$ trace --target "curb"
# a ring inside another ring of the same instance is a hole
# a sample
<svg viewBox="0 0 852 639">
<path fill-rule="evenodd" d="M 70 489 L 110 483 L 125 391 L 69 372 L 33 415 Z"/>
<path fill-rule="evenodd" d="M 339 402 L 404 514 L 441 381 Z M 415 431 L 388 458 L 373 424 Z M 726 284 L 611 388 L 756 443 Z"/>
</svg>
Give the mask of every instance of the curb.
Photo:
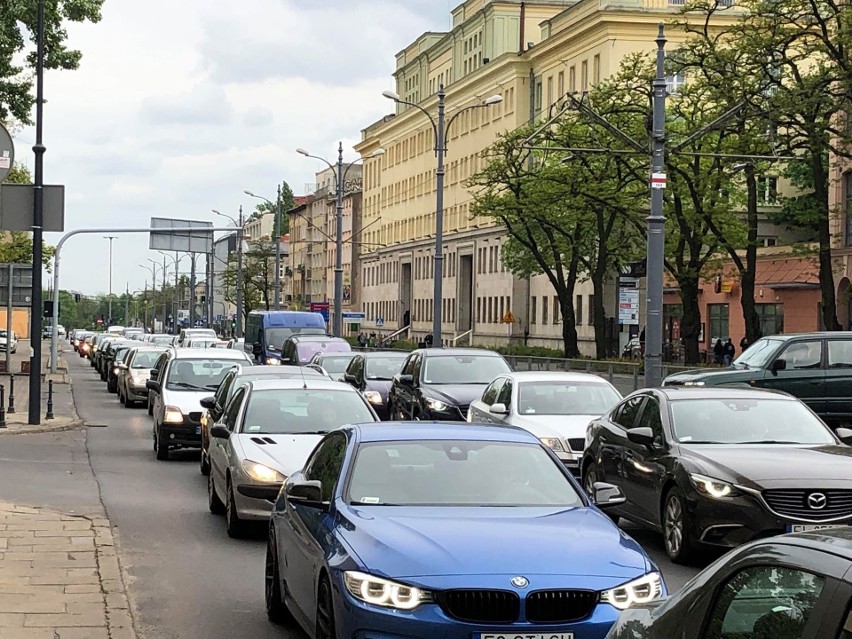
<svg viewBox="0 0 852 639">
<path fill-rule="evenodd" d="M 99 578 L 105 602 L 109 639 L 136 639 L 137 635 L 133 623 L 123 572 L 119 563 L 115 541 L 109 520 L 104 517 L 84 517 L 91 521 L 95 535 L 95 549 Z"/>
<path fill-rule="evenodd" d="M 69 387 L 71 399 L 72 420 L 70 423 L 53 425 L 48 424 L 44 424 L 31 428 L 16 430 L 0 429 L 0 437 L 33 434 L 39 434 L 74 430 L 85 426 L 85 422 L 79 415 L 76 408 L 73 391 L 73 384 L 69 381 Z"/>
</svg>

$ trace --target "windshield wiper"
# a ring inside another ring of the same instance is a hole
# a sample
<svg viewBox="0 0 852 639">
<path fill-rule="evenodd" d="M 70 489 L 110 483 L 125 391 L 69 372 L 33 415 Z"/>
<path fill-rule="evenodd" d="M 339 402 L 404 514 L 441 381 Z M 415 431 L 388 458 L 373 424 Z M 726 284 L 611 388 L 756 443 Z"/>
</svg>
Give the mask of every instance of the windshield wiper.
<svg viewBox="0 0 852 639">
<path fill-rule="evenodd" d="M 291 435 L 323 435 L 328 433 L 328 430 L 313 430 L 311 431 L 300 431 L 281 433 L 270 433 L 268 434 Z"/>
<path fill-rule="evenodd" d="M 717 441 L 705 440 L 689 440 L 685 441 L 680 439 L 680 444 L 686 445 L 697 444 L 718 444 L 721 443 Z"/>
<path fill-rule="evenodd" d="M 199 386 L 185 382 L 174 382 L 169 385 L 175 387 L 191 390 L 204 391 L 210 390 L 208 388 Z"/>
<path fill-rule="evenodd" d="M 736 442 L 742 444 L 783 444 L 802 445 L 803 442 L 790 441 L 780 440 L 775 440 L 770 439 L 766 440 L 751 441 L 741 442 Z"/>
</svg>

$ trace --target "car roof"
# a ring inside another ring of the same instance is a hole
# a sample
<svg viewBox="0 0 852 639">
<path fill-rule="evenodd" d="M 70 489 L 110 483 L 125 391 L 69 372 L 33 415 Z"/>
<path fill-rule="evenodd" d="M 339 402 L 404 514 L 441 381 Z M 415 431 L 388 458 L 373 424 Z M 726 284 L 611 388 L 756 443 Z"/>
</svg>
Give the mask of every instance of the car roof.
<svg viewBox="0 0 852 639">
<path fill-rule="evenodd" d="M 174 359 L 210 359 L 233 360 L 237 362 L 242 362 L 247 361 L 243 352 L 230 349 L 194 349 L 188 348 L 186 349 L 173 349 Z"/>
<path fill-rule="evenodd" d="M 353 353 L 363 357 L 368 360 L 374 358 L 380 358 L 395 357 L 401 359 L 407 358 L 410 353 L 409 352 L 393 351 L 372 351 L 370 352 L 357 352 Z"/>
<path fill-rule="evenodd" d="M 307 390 L 329 390 L 358 393 L 352 386 L 339 382 L 333 381 L 323 377 L 305 377 L 304 380 L 300 378 L 286 378 L 258 380 L 250 382 L 251 388 L 255 390 L 272 390 L 281 389 L 298 390 L 302 389 Z"/>
<path fill-rule="evenodd" d="M 309 379 L 325 379 L 324 375 L 313 369 L 305 367 L 271 366 L 258 365 L 256 366 L 240 366 L 236 374 L 237 378 L 248 375 L 269 377 L 273 379 L 301 379 L 302 375 Z"/>
<path fill-rule="evenodd" d="M 843 528 L 828 529 L 784 535 L 762 539 L 754 545 L 763 545 L 768 543 L 789 545 L 813 549 L 839 556 L 852 562 L 852 527 L 841 527 Z"/>
<path fill-rule="evenodd" d="M 337 351 L 329 352 L 323 352 L 321 351 L 315 354 L 323 359 L 334 358 L 342 358 L 347 357 L 351 358 L 358 354 L 358 353 L 354 351 L 342 352 Z"/>
<path fill-rule="evenodd" d="M 726 387 L 727 386 L 706 386 L 702 387 L 688 386 L 666 386 L 653 389 L 656 393 L 663 395 L 670 401 L 690 399 L 768 399 L 771 395 L 771 399 L 794 401 L 799 401 L 794 397 L 782 392 L 767 389 Z"/>
<path fill-rule="evenodd" d="M 464 422 L 435 421 L 401 422 L 389 421 L 354 425 L 362 442 L 399 441 L 440 441 L 451 440 L 529 443 L 539 443 L 538 439 L 526 430 L 514 426 L 498 425 L 488 425 Z"/>
<path fill-rule="evenodd" d="M 460 355 L 467 356 L 478 355 L 496 357 L 501 357 L 501 355 L 495 351 L 472 348 L 425 348 L 414 351 L 428 357 L 431 356 L 451 356 Z"/>
<path fill-rule="evenodd" d="M 330 342 L 343 342 L 347 341 L 342 338 L 325 335 L 301 335 L 297 334 L 289 337 L 288 340 L 291 340 L 295 342 L 315 342 L 319 341 Z"/>
<path fill-rule="evenodd" d="M 822 332 L 789 333 L 773 335 L 766 335 L 764 338 L 787 341 L 794 339 L 808 338 L 825 339 L 852 339 L 852 335 L 848 332 L 841 331 L 837 332 L 822 331 Z"/>
<path fill-rule="evenodd" d="M 521 371 L 502 374 L 499 377 L 508 377 L 520 382 L 544 382 L 553 381 L 601 383 L 609 385 L 608 381 L 600 376 L 593 373 L 549 371 Z"/>
</svg>

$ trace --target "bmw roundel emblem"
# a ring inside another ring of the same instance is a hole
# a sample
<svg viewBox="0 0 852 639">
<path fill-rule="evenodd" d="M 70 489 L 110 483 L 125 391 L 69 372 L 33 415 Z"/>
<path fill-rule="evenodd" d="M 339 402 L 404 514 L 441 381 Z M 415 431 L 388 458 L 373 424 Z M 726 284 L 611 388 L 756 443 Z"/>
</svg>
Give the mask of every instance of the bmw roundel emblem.
<svg viewBox="0 0 852 639">
<path fill-rule="evenodd" d="M 521 589 L 522 588 L 526 588 L 529 584 L 528 579 L 522 576 L 517 576 L 512 578 L 511 583 L 514 587 Z"/>
</svg>

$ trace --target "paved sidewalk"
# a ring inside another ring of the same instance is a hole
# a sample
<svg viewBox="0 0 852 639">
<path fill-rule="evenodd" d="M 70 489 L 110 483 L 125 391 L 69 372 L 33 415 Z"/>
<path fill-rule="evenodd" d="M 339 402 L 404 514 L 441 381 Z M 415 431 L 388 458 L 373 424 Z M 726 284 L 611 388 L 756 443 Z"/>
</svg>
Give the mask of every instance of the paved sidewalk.
<svg viewBox="0 0 852 639">
<path fill-rule="evenodd" d="M 4 639 L 135 639 L 135 634 L 109 521 L 105 518 L 80 516 L 0 502 L 0 636 Z"/>
</svg>

